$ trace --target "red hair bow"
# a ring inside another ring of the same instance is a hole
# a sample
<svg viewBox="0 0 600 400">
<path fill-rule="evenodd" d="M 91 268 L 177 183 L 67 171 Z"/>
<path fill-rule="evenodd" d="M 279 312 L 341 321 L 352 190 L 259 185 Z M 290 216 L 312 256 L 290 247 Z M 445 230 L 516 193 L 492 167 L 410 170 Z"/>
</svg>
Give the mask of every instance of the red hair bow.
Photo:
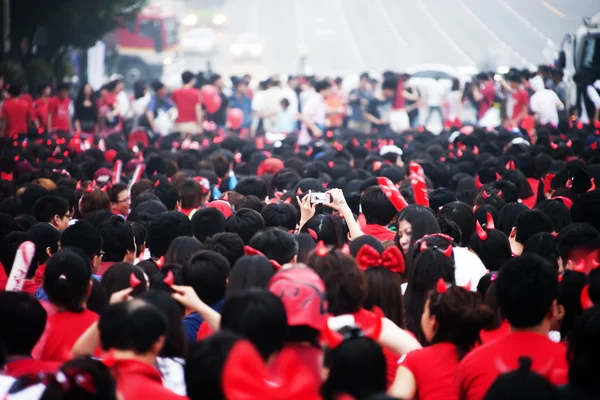
<svg viewBox="0 0 600 400">
<path fill-rule="evenodd" d="M 258 250 L 253 248 L 253 247 L 247 245 L 245 246 L 244 247 L 244 252 L 246 256 L 258 255 L 267 258 L 263 253 Z M 275 269 L 276 270 L 281 270 L 282 266 L 276 261 L 271 259 L 268 259 L 269 261 Z"/>
<path fill-rule="evenodd" d="M 248 341 L 242 340 L 234 345 L 224 365 L 222 384 L 223 391 L 227 400 L 246 400 L 251 399 L 274 400 L 317 400 L 321 398 L 319 394 L 319 385 L 308 368 L 301 362 L 293 351 L 284 349 L 279 355 L 277 376 L 272 376 L 264 362 L 258 353 Z"/>
<path fill-rule="evenodd" d="M 369 245 L 364 245 L 359 250 L 356 257 L 356 262 L 361 270 L 365 270 L 371 267 L 383 266 L 393 272 L 403 273 L 405 268 L 404 258 L 400 250 L 395 246 L 388 247 L 380 256 L 376 249 Z"/>
<path fill-rule="evenodd" d="M 383 319 L 385 316 L 382 310 L 378 307 L 374 306 L 371 312 L 365 312 L 365 318 L 361 319 L 361 323 L 354 321 L 357 327 L 361 329 L 365 336 L 377 341 L 380 336 L 383 328 Z M 321 333 L 321 340 L 331 349 L 335 348 L 344 341 L 344 336 L 336 330 L 330 330 L 328 323 L 326 323 Z"/>
<path fill-rule="evenodd" d="M 385 195 L 388 200 L 390 201 L 397 211 L 400 211 L 408 205 L 407 201 L 403 197 L 396 186 L 394 185 L 392 181 L 385 177 L 378 177 L 377 180 L 378 185 Z"/>
</svg>

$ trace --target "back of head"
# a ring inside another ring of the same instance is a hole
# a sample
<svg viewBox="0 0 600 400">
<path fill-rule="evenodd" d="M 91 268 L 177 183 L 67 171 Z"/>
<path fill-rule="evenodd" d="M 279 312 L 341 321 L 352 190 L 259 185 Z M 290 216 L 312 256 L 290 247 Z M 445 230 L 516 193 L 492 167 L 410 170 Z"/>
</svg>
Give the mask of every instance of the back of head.
<svg viewBox="0 0 600 400">
<path fill-rule="evenodd" d="M 202 249 L 202 243 L 194 237 L 182 236 L 172 241 L 165 255 L 165 264 L 178 264 L 183 265 L 191 259 L 192 255 Z"/>
<path fill-rule="evenodd" d="M 33 207 L 38 200 L 50 194 L 50 192 L 44 187 L 40 185 L 36 184 L 31 184 L 25 190 L 22 196 L 21 201 L 21 206 L 22 212 L 27 214 L 31 214 Z"/>
<path fill-rule="evenodd" d="M 0 341 L 3 345 L 7 355 L 30 356 L 31 352 L 43 333 L 46 323 L 47 313 L 38 301 L 34 299 L 25 292 L 12 292 L 0 292 L 0 320 L 2 320 L 2 324 L 0 324 Z M 26 329 L 23 328 L 23 321 L 26 321 Z"/>
<path fill-rule="evenodd" d="M 158 185 L 156 185 L 152 193 L 157 196 L 160 200 L 167 208 L 168 210 L 172 211 L 176 209 L 177 205 L 180 201 L 179 192 L 169 183 L 160 183 L 160 181 L 157 181 Z"/>
<path fill-rule="evenodd" d="M 276 204 L 272 204 L 268 205 L 262 210 L 261 214 L 265 222 L 266 226 L 279 227 L 291 231 L 295 229 L 298 222 L 298 213 L 295 207 L 290 204 L 280 203 Z"/>
<path fill-rule="evenodd" d="M 206 238 L 215 234 L 220 233 L 225 231 L 226 223 L 226 219 L 222 212 L 215 208 L 204 208 L 195 212 L 192 217 L 191 221 L 194 237 L 203 242 Z"/>
<path fill-rule="evenodd" d="M 507 261 L 513 256 L 508 238 L 502 231 L 496 229 L 484 230 L 482 227 L 482 232 L 473 233 L 469 241 L 469 248 L 476 253 L 488 271 L 498 271 L 506 261 Z"/>
<path fill-rule="evenodd" d="M 506 399 L 517 400 L 558 400 L 563 399 L 561 392 L 548 380 L 535 372 L 531 371 L 531 359 L 522 356 L 519 360 L 520 367 L 515 371 L 509 372 L 499 376 L 492 385 L 485 396 L 483 400 L 502 400 Z"/>
<path fill-rule="evenodd" d="M 266 183 L 262 180 L 256 177 L 248 177 L 240 180 L 237 184 L 234 190 L 238 193 L 244 196 L 254 195 L 262 201 L 268 196 Z"/>
<path fill-rule="evenodd" d="M 518 217 L 522 211 L 528 210 L 527 206 L 521 203 L 507 203 L 500 211 L 498 218 L 497 224 L 497 228 L 501 230 L 506 236 L 510 235 L 512 229 L 515 225 Z"/>
<path fill-rule="evenodd" d="M 266 257 L 258 255 L 244 256 L 238 260 L 232 269 L 229 278 L 229 282 L 227 286 L 226 298 L 234 297 L 238 295 L 248 288 L 258 288 L 263 289 L 267 288 L 269 282 L 276 271 L 274 266 Z"/>
<path fill-rule="evenodd" d="M 544 212 L 544 214 L 552 221 L 553 232 L 558 232 L 568 225 L 572 223 L 571 215 L 569 209 L 561 200 L 547 199 L 537 204 L 535 208 Z"/>
<path fill-rule="evenodd" d="M 552 232 L 553 229 L 552 222 L 544 212 L 537 210 L 526 210 L 521 212 L 517 218 L 515 225 L 516 231 L 516 236 L 515 238 L 517 242 L 524 245 L 530 237 L 539 232 Z"/>
<path fill-rule="evenodd" d="M 238 296 L 230 298 L 226 301 L 221 313 L 221 329 L 237 333 L 249 340 L 258 350 L 264 360 L 268 360 L 271 355 L 282 349 L 288 332 L 287 318 L 285 309 L 279 297 L 263 289 L 248 289 Z"/>
<path fill-rule="evenodd" d="M 106 351 L 111 349 L 132 351 L 139 355 L 144 355 L 150 353 L 160 338 L 166 336 L 168 325 L 167 320 L 163 313 L 157 308 L 142 300 L 135 300 L 118 303 L 111 305 L 105 309 L 101 316 L 98 324 L 98 328 L 100 335 L 101 346 Z"/>
<path fill-rule="evenodd" d="M 245 255 L 244 247 L 244 243 L 240 236 L 235 233 L 223 232 L 224 233 L 219 233 L 206 238 L 202 245 L 202 250 L 212 250 L 224 256 L 228 260 L 231 267 L 233 268 L 237 261 Z"/>
<path fill-rule="evenodd" d="M 569 225 L 559 232 L 556 238 L 557 243 L 558 255 L 562 260 L 565 265 L 569 259 L 577 258 L 577 250 L 581 250 L 588 251 L 599 247 L 600 241 L 600 234 L 593 226 L 586 223 L 575 223 L 570 225 Z"/>
<path fill-rule="evenodd" d="M 102 361 L 88 357 L 71 360 L 64 364 L 53 379 L 46 384 L 46 389 L 39 400 L 96 400 L 100 399 L 105 400 L 117 400 L 117 395 L 116 382 L 110 370 Z"/>
<path fill-rule="evenodd" d="M 32 214 L 38 222 L 44 222 L 48 223 L 53 221 L 56 215 L 61 220 L 69 211 L 69 203 L 61 197 L 49 195 L 37 200 L 32 209 Z"/>
<path fill-rule="evenodd" d="M 184 285 L 193 287 L 200 299 L 209 305 L 213 305 L 223 299 L 225 295 L 227 283 L 230 271 L 230 265 L 226 258 L 220 254 L 214 251 L 203 250 L 194 254 L 190 260 L 183 266 L 182 275 Z"/>
<path fill-rule="evenodd" d="M 110 211 L 110 199 L 107 193 L 97 188 L 95 188 L 90 191 L 84 191 L 81 197 L 79 204 L 79 209 L 81 213 L 84 217 L 90 214 L 95 211 L 103 210 Z"/>
<path fill-rule="evenodd" d="M 51 257 L 47 263 L 44 273 L 43 286 L 44 290 L 48 296 L 51 303 L 57 306 L 73 312 L 77 312 L 82 310 L 90 288 L 91 270 L 91 263 L 81 252 L 76 249 L 64 249 Z"/>
<path fill-rule="evenodd" d="M 103 240 L 102 236 L 92 225 L 87 222 L 79 219 L 78 221 L 63 231 L 61 237 L 61 246 L 66 247 L 76 247 L 83 251 L 90 260 L 101 254 L 103 247 Z"/>
<path fill-rule="evenodd" d="M 164 346 L 160 355 L 164 357 L 172 358 L 177 357 L 181 358 L 185 356 L 186 342 L 183 325 L 181 322 L 183 316 L 178 303 L 172 298 L 170 293 L 164 290 L 149 290 L 140 294 L 138 298 L 158 308 L 167 317 L 168 327 Z"/>
<path fill-rule="evenodd" d="M 474 220 L 472 208 L 465 203 L 459 202 L 453 202 L 443 206 L 439 213 L 439 215 L 447 218 L 457 224 L 460 229 L 461 235 L 461 240 L 459 244 L 462 247 L 466 247 L 471 236 L 474 231 Z"/>
<path fill-rule="evenodd" d="M 598 344 L 598 338 L 600 334 L 600 307 L 595 306 L 590 309 L 586 310 L 575 322 L 569 338 L 568 357 L 570 361 L 569 378 L 569 382 L 574 385 L 583 389 L 588 393 L 598 393 L 600 385 L 597 378 L 600 371 L 600 347 Z"/>
<path fill-rule="evenodd" d="M 513 258 L 506 263 L 500 272 L 496 281 L 496 293 L 498 303 L 502 312 L 512 327 L 522 329 L 536 327 L 542 323 L 548 314 L 550 308 L 558 296 L 558 283 L 556 270 L 545 260 L 535 255 L 528 254 Z"/>
<path fill-rule="evenodd" d="M 175 211 L 167 211 L 156 216 L 151 223 L 148 235 L 148 246 L 153 257 L 159 258 L 165 255 L 172 241 L 176 238 L 182 236 L 192 236 L 192 228 L 190 220 L 185 214 Z"/>
<path fill-rule="evenodd" d="M 187 396 L 192 400 L 212 399 L 217 400 L 226 400 L 222 388 L 222 374 L 225 363 L 233 346 L 243 338 L 240 335 L 230 332 L 222 330 L 201 341 L 192 344 L 186 357 L 185 378 Z"/>
<path fill-rule="evenodd" d="M 389 224 L 393 219 L 397 212 L 396 208 L 394 206 L 387 198 L 382 190 L 378 187 L 370 187 L 364 191 L 361 197 L 361 208 L 366 220 L 367 224 L 375 224 L 385 226 Z"/>
<path fill-rule="evenodd" d="M 272 259 L 283 265 L 292 262 L 298 251 L 298 246 L 292 234 L 278 228 L 271 227 L 256 233 L 250 241 L 249 245 L 255 249 L 263 253 L 267 258 Z"/>
<path fill-rule="evenodd" d="M 256 211 L 248 209 L 242 209 L 231 215 L 226 222 L 226 232 L 231 232 L 236 233 L 241 237 L 245 244 L 249 244 L 252 237 L 259 231 L 265 229 L 265 222 L 261 215 Z"/>
<path fill-rule="evenodd" d="M 113 262 L 119 262 L 123 261 L 127 253 L 132 253 L 135 257 L 135 251 L 136 247 L 134 237 L 130 226 L 120 216 L 112 216 L 107 220 L 106 220 L 99 225 L 99 232 L 103 239 L 104 261 Z"/>
<path fill-rule="evenodd" d="M 45 223 L 38 223 L 29 228 L 27 232 L 33 236 L 35 240 L 36 249 L 35 256 L 38 264 L 40 265 L 44 264 L 51 254 L 53 254 L 57 252 L 59 248 L 59 244 L 61 236 L 59 231 L 49 224 Z M 33 271 L 29 270 L 27 273 L 33 275 Z"/>
<path fill-rule="evenodd" d="M 557 258 L 558 260 L 557 242 L 556 238 L 553 234 L 545 232 L 541 232 L 532 236 L 525 244 L 523 254 L 534 254 L 539 256 L 551 263 L 554 268 L 558 271 L 558 267 Z"/>
<path fill-rule="evenodd" d="M 131 296 L 136 296 L 147 289 L 147 279 L 142 269 L 136 265 L 122 262 L 113 265 L 105 271 L 102 277 L 101 285 L 109 298 L 114 293 L 131 287 L 131 276 L 133 275 L 142 283 L 132 290 Z"/>
</svg>

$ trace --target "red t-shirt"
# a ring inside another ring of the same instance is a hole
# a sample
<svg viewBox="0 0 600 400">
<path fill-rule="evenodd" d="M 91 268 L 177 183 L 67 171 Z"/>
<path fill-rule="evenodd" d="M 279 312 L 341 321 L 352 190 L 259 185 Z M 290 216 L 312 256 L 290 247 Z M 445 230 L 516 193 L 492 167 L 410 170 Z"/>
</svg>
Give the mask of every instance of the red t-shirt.
<svg viewBox="0 0 600 400">
<path fill-rule="evenodd" d="M 97 269 L 96 274 L 100 276 L 102 276 L 111 266 L 115 264 L 115 262 L 110 262 L 106 261 L 108 262 L 101 262 Z"/>
<path fill-rule="evenodd" d="M 31 358 L 25 358 L 7 362 L 6 367 L 6 375 L 17 378 L 21 376 L 42 373 L 47 373 L 56 372 L 60 368 L 61 364 L 60 362 L 44 361 L 35 360 Z"/>
<path fill-rule="evenodd" d="M 368 224 L 362 227 L 362 229 L 364 234 L 373 236 L 382 242 L 387 241 L 393 241 L 395 237 L 396 233 L 387 229 L 386 227 L 380 225 L 374 224 Z"/>
<path fill-rule="evenodd" d="M 512 113 L 510 117 L 511 119 L 515 119 L 524 109 L 525 107 L 529 105 L 529 95 L 527 91 L 522 89 L 516 93 L 512 95 L 512 101 L 513 106 Z"/>
<path fill-rule="evenodd" d="M 175 123 L 197 122 L 196 110 L 196 106 L 201 103 L 201 96 L 200 91 L 194 88 L 189 88 L 183 87 L 173 91 L 172 98 L 176 105 L 178 112 L 178 116 Z"/>
<path fill-rule="evenodd" d="M 97 314 L 89 310 L 84 310 L 83 312 L 77 313 L 66 311 L 61 311 L 49 316 L 47 320 L 45 331 L 33 350 L 33 357 L 39 360 L 65 362 L 71 359 L 71 349 L 80 336 L 99 318 Z"/>
<path fill-rule="evenodd" d="M 410 370 L 415 379 L 417 390 L 415 399 L 420 400 L 455 400 L 459 398 L 459 394 L 455 383 L 456 373 L 459 363 L 456 346 L 450 343 L 440 343 L 409 352 L 400 365 Z"/>
<path fill-rule="evenodd" d="M 28 129 L 28 119 L 30 115 L 30 107 L 27 101 L 21 98 L 10 98 L 5 100 L 0 113 L 5 120 L 5 131 L 9 137 L 15 137 L 19 134 L 27 133 Z"/>
<path fill-rule="evenodd" d="M 48 120 L 49 104 L 50 99 L 46 98 L 37 98 L 33 104 L 34 116 L 40 124 L 46 128 Z"/>
<path fill-rule="evenodd" d="M 53 97 L 49 102 L 48 108 L 48 112 L 52 117 L 52 124 L 51 129 L 57 131 L 61 132 L 65 132 L 69 131 L 70 124 L 69 123 L 69 113 L 70 99 L 67 97 L 61 100 L 59 97 Z"/>
<path fill-rule="evenodd" d="M 535 333 L 525 332 L 512 332 L 472 351 L 461 361 L 457 370 L 457 382 L 460 393 L 460 398 L 466 400 L 481 400 L 497 377 L 501 374 L 518 369 L 518 358 L 524 356 L 532 359 L 532 370 L 542 375 L 555 385 L 567 384 L 566 373 L 568 369 L 565 347 L 552 341 L 546 336 Z"/>
<path fill-rule="evenodd" d="M 388 388 L 393 384 L 398 366 L 398 361 L 400 356 L 391 350 L 383 347 L 383 352 L 386 360 L 387 370 L 387 376 L 386 376 Z M 359 324 L 364 323 L 364 319 L 362 318 L 367 318 L 371 311 L 366 310 L 361 308 L 358 312 L 354 314 L 355 321 Z"/>
<path fill-rule="evenodd" d="M 484 330 L 480 331 L 480 337 L 482 345 L 489 343 L 498 339 L 510 333 L 511 328 L 507 320 L 504 320 L 501 325 L 497 328 L 492 330 Z"/>
<path fill-rule="evenodd" d="M 483 85 L 483 86 L 480 90 L 483 98 L 479 105 L 478 116 L 481 119 L 492 106 L 494 100 L 495 94 L 495 86 L 493 82 L 490 82 Z"/>
<path fill-rule="evenodd" d="M 115 371 L 113 374 L 116 379 L 118 391 L 124 400 L 147 400 L 151 399 L 172 400 L 185 400 L 187 397 L 177 395 L 163 386 L 160 372 L 154 367 L 141 361 L 131 360 L 116 360 L 114 366 Z"/>
<path fill-rule="evenodd" d="M 200 326 L 197 336 L 197 341 L 200 341 L 208 337 L 214 333 L 214 331 L 206 321 L 203 321 Z"/>
</svg>

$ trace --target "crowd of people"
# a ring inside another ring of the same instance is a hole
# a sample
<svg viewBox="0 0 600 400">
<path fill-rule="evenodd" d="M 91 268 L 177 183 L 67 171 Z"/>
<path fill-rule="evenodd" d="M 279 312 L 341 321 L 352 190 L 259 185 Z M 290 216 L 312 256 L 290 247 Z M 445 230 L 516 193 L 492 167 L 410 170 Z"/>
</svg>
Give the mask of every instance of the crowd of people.
<svg viewBox="0 0 600 400">
<path fill-rule="evenodd" d="M 586 79 L 574 118 L 560 114 L 561 82 L 553 80 L 558 71 L 541 68 L 533 77 L 512 69 L 503 80 L 484 73 L 464 89 L 421 93 L 404 74 L 386 73 L 380 84 L 364 73 L 357 88 L 342 97 L 342 82 L 291 76 L 285 88 L 275 79 L 264 81 L 254 94 L 248 88 L 250 77 L 234 79 L 232 94 L 225 94 L 223 78 L 215 74 L 199 85 L 193 73 L 183 73 L 183 87 L 170 93 L 157 81 L 152 96 L 141 81 L 130 99 L 117 76 L 97 94 L 86 84 L 72 106 L 68 86 L 58 86 L 55 98 L 46 86 L 34 102 L 16 81 L 6 85 L 0 169 L 0 394 L 5 399 L 82 400 L 195 399 L 449 399 L 596 399 L 600 394 L 600 268 L 600 194 L 594 182 L 600 179 L 600 129 L 593 80 Z M 441 133 L 435 135 L 413 119 L 424 105 L 447 121 Z M 242 109 L 242 119 L 230 118 L 230 109 Z M 174 124 L 162 133 L 164 115 Z M 30 258 L 25 251 L 32 243 L 36 247 Z M 463 113 L 470 103 L 472 120 Z"/>
</svg>

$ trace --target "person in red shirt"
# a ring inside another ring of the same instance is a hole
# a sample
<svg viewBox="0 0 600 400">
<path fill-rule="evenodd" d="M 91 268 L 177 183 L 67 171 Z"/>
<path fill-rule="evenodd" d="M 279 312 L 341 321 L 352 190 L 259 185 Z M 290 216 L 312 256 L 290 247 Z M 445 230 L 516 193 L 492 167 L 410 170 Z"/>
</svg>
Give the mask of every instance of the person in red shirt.
<svg viewBox="0 0 600 400">
<path fill-rule="evenodd" d="M 63 134 L 67 134 L 71 132 L 72 128 L 71 120 L 69 112 L 71 101 L 68 94 L 69 90 L 69 85 L 65 83 L 58 86 L 58 94 L 50 100 L 48 107 L 48 132 L 58 132 Z"/>
<path fill-rule="evenodd" d="M 508 120 L 506 121 L 506 125 L 514 127 L 518 127 L 529 112 L 529 93 L 522 87 L 521 80 L 521 74 L 515 70 L 507 75 L 507 82 L 501 81 L 502 84 L 509 93 L 509 95 L 506 107 Z"/>
<path fill-rule="evenodd" d="M 479 331 L 493 319 L 493 313 L 487 306 L 483 305 L 479 294 L 466 290 L 460 286 L 449 285 L 440 278 L 436 287 L 428 296 L 421 320 L 421 326 L 425 337 L 430 346 L 408 353 L 399 366 L 394 383 L 389 392 L 395 397 L 401 398 L 423 400 L 454 400 L 459 398 L 457 388 L 455 384 L 455 375 L 460 361 L 476 344 L 479 338 Z"/>
<path fill-rule="evenodd" d="M 4 121 L 3 131 L 1 137 L 15 138 L 20 134 L 26 134 L 28 131 L 28 125 L 31 115 L 31 107 L 29 103 L 20 96 L 22 88 L 18 83 L 12 83 L 8 89 L 10 97 L 5 100 L 0 111 L 0 120 Z"/>
<path fill-rule="evenodd" d="M 156 307 L 142 300 L 138 299 L 114 304 L 105 309 L 98 323 L 98 327 L 102 349 L 109 353 L 107 362 L 112 365 L 112 371 L 117 383 L 117 389 L 124 400 L 144 400 L 153 399 L 170 400 L 187 399 L 178 395 L 163 386 L 161 375 L 156 367 L 157 359 L 165 343 L 168 325 L 165 315 Z"/>
<path fill-rule="evenodd" d="M 562 344 L 552 342 L 548 337 L 552 325 L 557 316 L 558 279 L 556 270 L 546 261 L 538 256 L 528 254 L 511 259 L 504 265 L 496 280 L 496 289 L 497 301 L 503 314 L 511 326 L 510 333 L 474 350 L 460 362 L 456 375 L 460 398 L 468 400 L 481 400 L 498 376 L 518 368 L 520 356 L 532 359 L 532 370 L 545 377 L 557 386 L 567 383 L 567 368 L 566 349 Z"/>
<path fill-rule="evenodd" d="M 24 292 L 0 292 L 0 335 L 0 340 L 7 354 L 6 374 L 15 377 L 26 375 L 50 372 L 56 372 L 60 366 L 60 362 L 43 361 L 32 359 L 31 354 L 35 345 L 43 333 L 47 318 L 47 313 L 39 302 Z"/>
<path fill-rule="evenodd" d="M 51 89 L 50 85 L 40 85 L 38 88 L 39 97 L 33 102 L 33 113 L 36 120 L 39 126 L 44 127 L 48 127 L 48 121 L 49 105 L 51 98 Z"/>
<path fill-rule="evenodd" d="M 367 224 L 361 228 L 364 234 L 373 236 L 382 242 L 387 241 L 393 241 L 397 234 L 387 228 L 392 222 L 398 211 L 395 207 L 388 199 L 381 188 L 375 186 L 365 189 L 361 197 L 361 208 Z"/>
<path fill-rule="evenodd" d="M 45 361 L 53 361 L 64 362 L 71 359 L 71 349 L 80 336 L 94 323 L 98 320 L 98 315 L 86 309 L 86 302 L 91 290 L 91 277 L 92 273 L 90 261 L 80 251 L 67 249 L 59 252 L 49 259 L 44 274 L 43 287 L 51 304 L 57 309 L 56 313 L 48 317 L 44 333 L 33 351 L 34 358 Z"/>
<path fill-rule="evenodd" d="M 202 108 L 200 91 L 194 87 L 195 81 L 195 77 L 193 73 L 189 71 L 184 71 L 182 75 L 183 86 L 173 91 L 171 96 L 178 110 L 178 115 L 176 121 L 175 130 L 183 134 L 185 137 L 202 132 L 201 123 L 202 125 Z"/>
</svg>

